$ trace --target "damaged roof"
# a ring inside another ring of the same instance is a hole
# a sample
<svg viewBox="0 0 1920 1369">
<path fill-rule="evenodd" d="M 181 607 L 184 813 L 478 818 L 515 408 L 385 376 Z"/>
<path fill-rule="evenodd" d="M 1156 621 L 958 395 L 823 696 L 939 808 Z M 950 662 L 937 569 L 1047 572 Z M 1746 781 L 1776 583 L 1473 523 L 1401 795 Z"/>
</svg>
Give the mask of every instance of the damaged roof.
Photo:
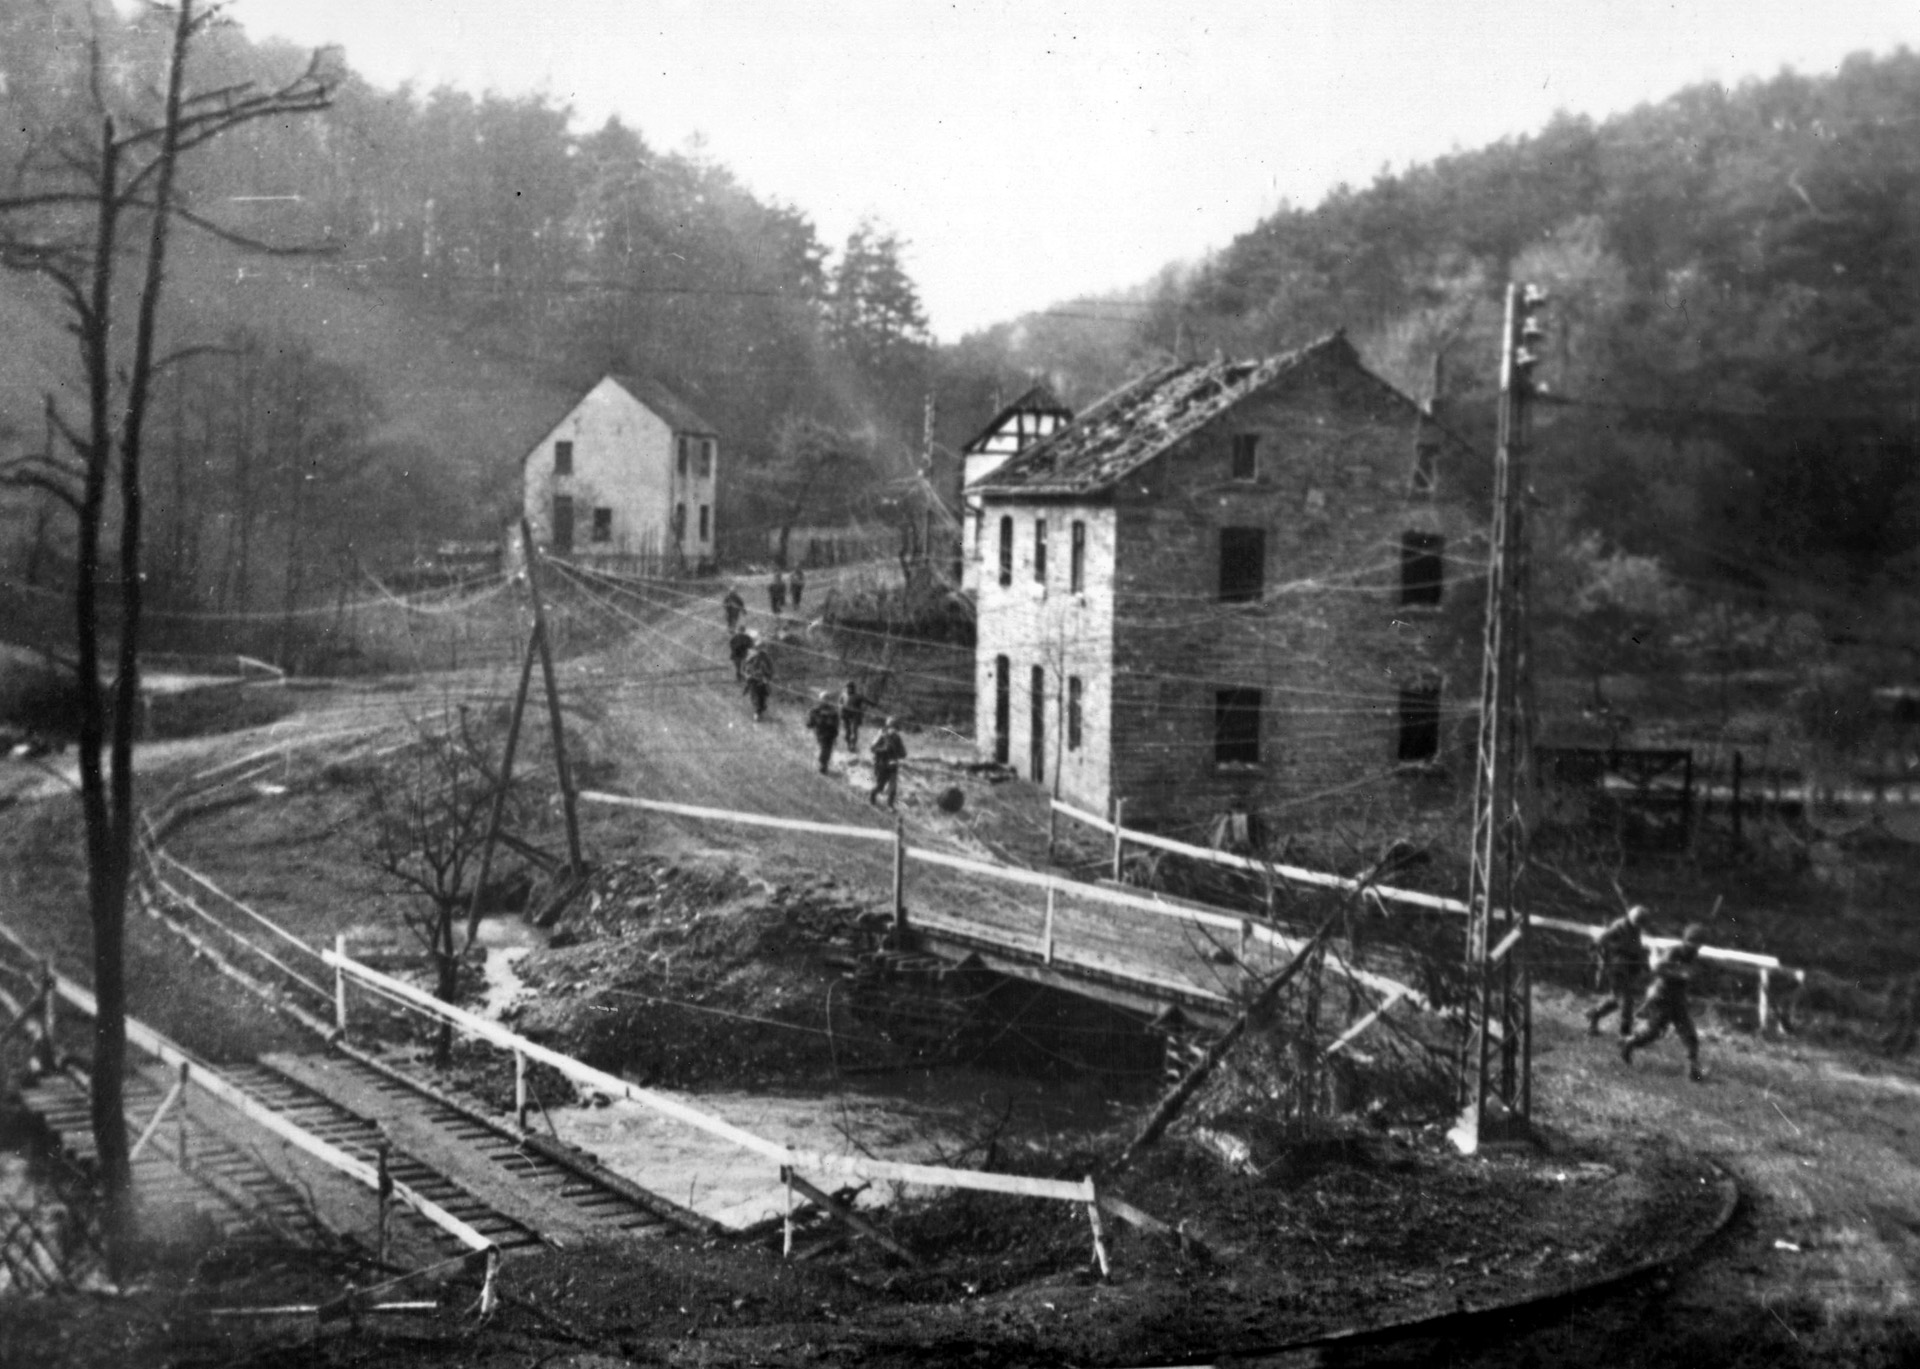
<svg viewBox="0 0 1920 1369">
<path fill-rule="evenodd" d="M 1321 359 L 1342 363 L 1369 377 L 1417 413 L 1418 404 L 1366 369 L 1343 333 L 1335 333 L 1294 351 L 1259 360 L 1175 363 L 1142 377 L 1100 400 L 1069 426 L 1029 446 L 970 488 L 983 493 L 1086 494 L 1101 491 L 1176 445 L 1237 404 L 1302 366 Z"/>
</svg>

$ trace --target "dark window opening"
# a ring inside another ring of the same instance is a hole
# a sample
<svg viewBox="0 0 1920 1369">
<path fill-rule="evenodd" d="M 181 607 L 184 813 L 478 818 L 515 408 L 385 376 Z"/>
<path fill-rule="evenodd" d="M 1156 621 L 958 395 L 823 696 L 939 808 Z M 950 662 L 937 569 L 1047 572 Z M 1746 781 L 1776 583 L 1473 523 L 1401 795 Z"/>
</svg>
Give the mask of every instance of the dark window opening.
<svg viewBox="0 0 1920 1369">
<path fill-rule="evenodd" d="M 1219 583 L 1219 601 L 1224 602 L 1257 602 L 1262 598 L 1264 587 L 1265 531 L 1260 528 L 1230 528 L 1221 528 Z"/>
<path fill-rule="evenodd" d="M 573 471 L 573 441 L 563 440 L 555 442 L 554 451 L 554 475 L 571 475 Z"/>
<path fill-rule="evenodd" d="M 999 584 L 1004 587 L 1011 585 L 1013 568 L 1013 519 L 1009 516 L 1003 516 L 1000 521 L 999 532 Z"/>
<path fill-rule="evenodd" d="M 710 506 L 703 504 L 699 506 L 698 527 L 698 535 L 700 540 L 704 541 L 709 539 L 710 531 Z"/>
<path fill-rule="evenodd" d="M 1034 531 L 1034 575 L 1036 582 L 1044 586 L 1047 578 L 1047 523 L 1045 519 L 1036 519 Z"/>
<path fill-rule="evenodd" d="M 994 727 L 993 759 L 996 764 L 1007 765 L 1010 759 L 1010 658 L 1002 654 L 995 658 Z"/>
<path fill-rule="evenodd" d="M 1067 708 L 1067 746 L 1070 751 L 1078 751 L 1082 744 L 1083 680 L 1079 677 L 1073 676 L 1068 679 Z"/>
<path fill-rule="evenodd" d="M 677 440 L 677 473 L 682 479 L 688 475 L 689 467 L 689 453 L 690 443 L 687 438 L 682 437 Z"/>
<path fill-rule="evenodd" d="M 1257 479 L 1259 471 L 1258 462 L 1259 434 L 1235 434 L 1232 438 L 1231 463 L 1231 479 L 1249 481 Z"/>
<path fill-rule="evenodd" d="M 687 523 L 686 506 L 683 502 L 675 505 L 671 518 L 671 533 L 676 544 L 684 541 Z"/>
<path fill-rule="evenodd" d="M 1070 592 L 1079 593 L 1084 591 L 1085 556 L 1086 544 L 1086 526 L 1084 521 L 1076 520 L 1071 523 L 1070 538 Z"/>
<path fill-rule="evenodd" d="M 554 551 L 563 554 L 572 552 L 574 543 L 574 509 L 572 497 L 564 495 L 554 495 L 552 505 L 552 529 L 551 544 Z"/>
<path fill-rule="evenodd" d="M 590 535 L 591 541 L 598 543 L 611 542 L 613 533 L 613 509 L 601 507 L 593 510 L 591 531 Z"/>
<path fill-rule="evenodd" d="M 1031 668 L 1030 685 L 1030 749 L 1029 766 L 1030 778 L 1036 785 L 1045 781 L 1045 704 L 1046 679 L 1044 667 L 1037 665 Z"/>
<path fill-rule="evenodd" d="M 1229 688 L 1215 691 L 1215 765 L 1259 765 L 1262 706 L 1262 690 L 1247 688 Z"/>
<path fill-rule="evenodd" d="M 711 478 L 713 474 L 717 444 L 714 440 L 704 440 L 701 446 L 701 454 L 698 469 L 699 478 Z"/>
<path fill-rule="evenodd" d="M 1404 605 L 1439 605 L 1442 601 L 1444 578 L 1444 537 L 1435 533 L 1409 531 L 1403 535 L 1401 565 L 1401 589 L 1400 602 Z"/>
<path fill-rule="evenodd" d="M 1438 755 L 1440 736 L 1440 704 L 1441 688 L 1438 682 L 1426 682 L 1401 688 L 1399 701 L 1398 759 L 1403 762 L 1431 760 Z"/>
</svg>

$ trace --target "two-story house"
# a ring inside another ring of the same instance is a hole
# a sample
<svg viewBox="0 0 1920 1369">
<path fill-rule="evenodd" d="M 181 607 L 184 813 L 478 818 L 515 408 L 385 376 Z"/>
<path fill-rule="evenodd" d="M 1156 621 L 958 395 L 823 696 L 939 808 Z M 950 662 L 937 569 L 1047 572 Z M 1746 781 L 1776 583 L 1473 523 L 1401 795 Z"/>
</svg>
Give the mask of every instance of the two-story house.
<svg viewBox="0 0 1920 1369">
<path fill-rule="evenodd" d="M 718 464 L 718 434 L 691 407 L 660 385 L 642 378 L 608 375 L 587 391 L 521 460 L 524 511 L 537 542 L 557 556 L 590 559 L 643 558 L 661 567 L 695 566 L 712 561 L 715 545 L 715 494 Z"/>
<path fill-rule="evenodd" d="M 1473 744 L 1486 522 L 1447 488 L 1472 454 L 1407 396 L 1368 370 L 1342 334 L 1290 353 L 1262 360 L 1170 365 L 1118 390 L 1060 430 L 1023 448 L 967 489 L 980 508 L 976 720 L 981 751 L 1095 812 L 1124 797 L 1127 825 L 1199 835 L 1231 809 L 1270 813 L 1311 803 L 1321 816 L 1365 805 L 1431 802 L 1448 765 Z"/>
</svg>

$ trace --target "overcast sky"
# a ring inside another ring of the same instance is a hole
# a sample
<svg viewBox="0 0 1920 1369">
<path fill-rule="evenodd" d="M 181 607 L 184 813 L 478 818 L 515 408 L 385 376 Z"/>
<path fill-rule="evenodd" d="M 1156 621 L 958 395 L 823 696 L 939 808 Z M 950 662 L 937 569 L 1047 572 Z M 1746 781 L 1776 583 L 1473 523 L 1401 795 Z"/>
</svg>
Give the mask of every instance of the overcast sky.
<svg viewBox="0 0 1920 1369">
<path fill-rule="evenodd" d="M 1604 117 L 1696 82 L 1831 71 L 1849 54 L 1920 43 L 1920 0 L 1212 0 L 1209 5 L 1113 0 L 235 0 L 231 11 L 254 35 L 342 45 L 352 66 L 376 84 L 545 93 L 591 128 L 614 112 L 656 145 L 681 150 L 695 135 L 756 194 L 800 207 L 834 246 L 866 214 L 901 233 L 935 331 L 943 340 L 1086 292 L 1137 284 L 1171 261 L 1195 261 L 1286 201 L 1310 206 L 1335 185 L 1539 128 L 1560 108 Z"/>
</svg>

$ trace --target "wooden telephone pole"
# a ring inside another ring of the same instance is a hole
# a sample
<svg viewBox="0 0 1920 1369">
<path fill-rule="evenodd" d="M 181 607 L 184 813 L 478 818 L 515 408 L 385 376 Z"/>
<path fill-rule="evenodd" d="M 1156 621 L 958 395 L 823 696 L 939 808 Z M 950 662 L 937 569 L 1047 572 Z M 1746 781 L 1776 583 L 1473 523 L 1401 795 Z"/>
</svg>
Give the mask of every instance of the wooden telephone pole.
<svg viewBox="0 0 1920 1369">
<path fill-rule="evenodd" d="M 1449 1138 L 1462 1153 L 1475 1153 L 1484 1142 L 1525 1139 L 1531 1131 L 1531 994 L 1526 952 L 1528 917 L 1514 896 L 1526 835 L 1521 800 L 1528 757 L 1526 646 L 1528 409 L 1544 293 L 1532 286 L 1508 285 L 1503 336 L 1489 592 L 1485 631 L 1469 878 L 1467 950 L 1468 1002 L 1458 1081 L 1459 1116 Z"/>
</svg>

